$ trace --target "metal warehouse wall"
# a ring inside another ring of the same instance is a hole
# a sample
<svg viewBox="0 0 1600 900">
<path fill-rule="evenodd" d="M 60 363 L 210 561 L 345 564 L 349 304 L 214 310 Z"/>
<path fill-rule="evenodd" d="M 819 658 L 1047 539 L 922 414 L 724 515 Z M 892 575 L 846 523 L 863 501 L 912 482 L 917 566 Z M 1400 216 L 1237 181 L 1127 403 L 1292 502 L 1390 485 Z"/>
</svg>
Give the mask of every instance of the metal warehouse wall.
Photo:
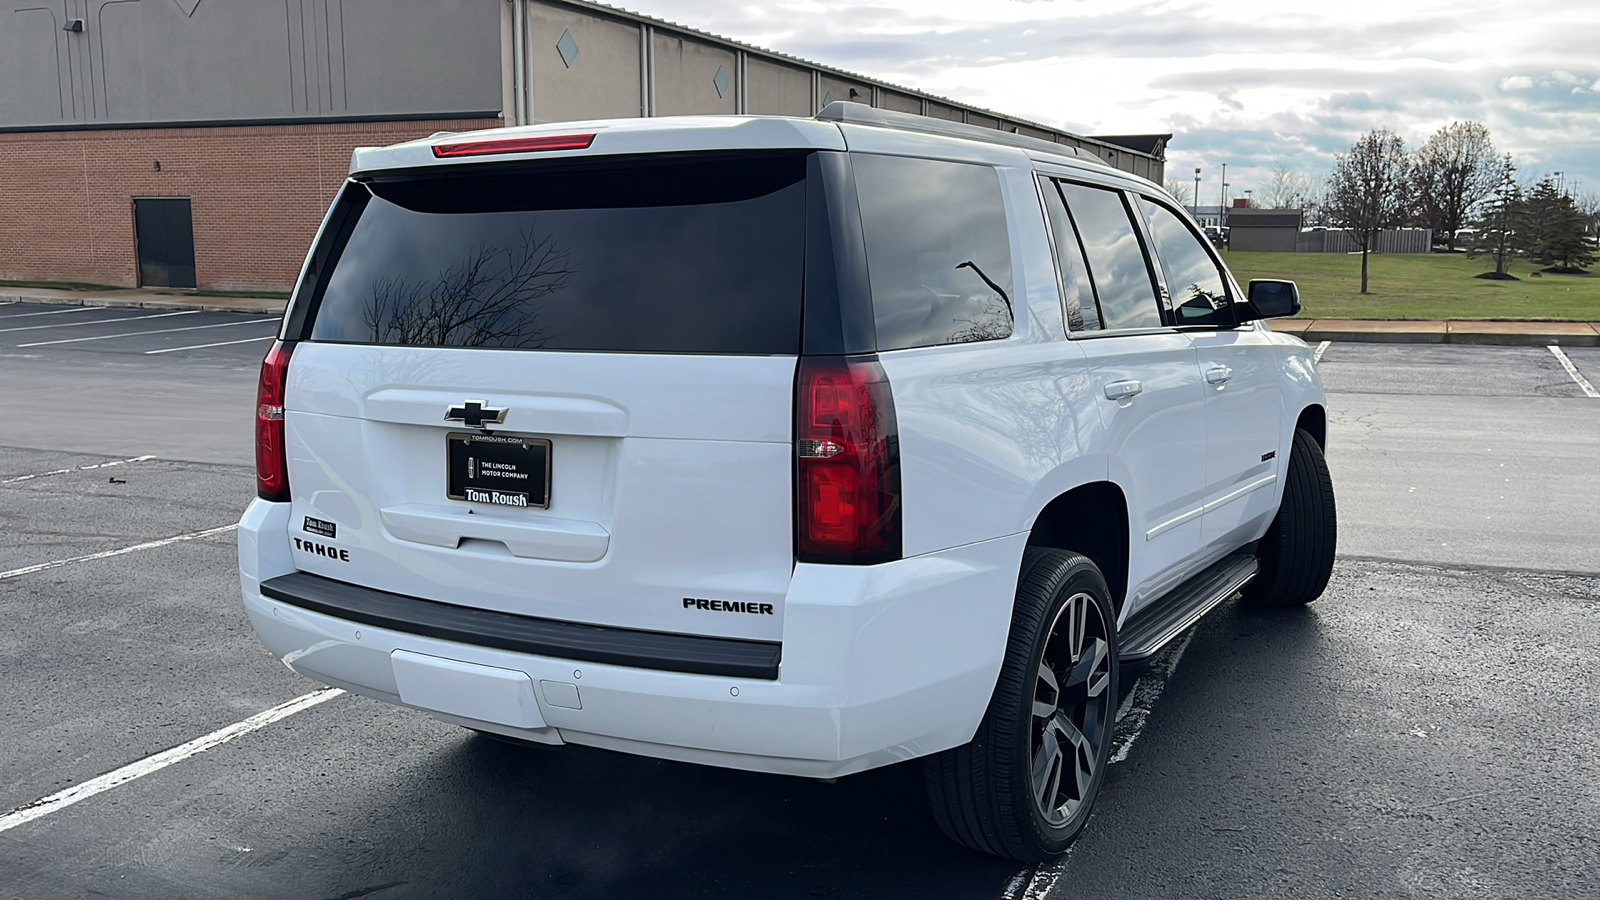
<svg viewBox="0 0 1600 900">
<path fill-rule="evenodd" d="M 0 278 L 140 286 L 134 206 L 142 197 L 190 199 L 199 289 L 284 289 L 290 287 L 328 201 L 347 171 L 351 148 L 508 123 L 695 113 L 811 115 L 833 100 L 850 100 L 1005 130 L 1087 149 L 1120 168 L 1160 181 L 1166 134 L 1104 139 L 1082 137 L 584 0 L 0 0 L 0 190 Z"/>
<path fill-rule="evenodd" d="M 1117 167 L 1161 182 L 1163 148 L 1149 153 L 1011 118 L 583 0 L 51 0 L 0 0 L 0 129 L 104 127 L 122 125 L 501 116 L 509 122 L 544 122 L 621 116 L 738 113 L 810 116 L 833 100 L 847 100 L 1002 129 L 1088 149 Z M 81 30 L 62 30 L 76 20 Z"/>
<path fill-rule="evenodd" d="M 810 116 L 834 100 L 846 100 L 994 128 L 1087 149 L 1114 166 L 1160 182 L 1164 174 L 1164 135 L 1149 136 L 1157 152 L 1144 152 L 1104 140 L 1071 134 L 811 63 L 585 0 L 505 0 L 502 15 L 503 107 L 507 123 L 542 123 L 605 117 L 743 113 Z"/>
<path fill-rule="evenodd" d="M 175 122 L 476 113 L 497 115 L 501 106 L 500 65 L 495 49 L 500 26 L 497 0 L 54 0 L 0 0 L 0 126 Z M 71 19 L 83 20 L 81 33 L 62 30 Z"/>
</svg>

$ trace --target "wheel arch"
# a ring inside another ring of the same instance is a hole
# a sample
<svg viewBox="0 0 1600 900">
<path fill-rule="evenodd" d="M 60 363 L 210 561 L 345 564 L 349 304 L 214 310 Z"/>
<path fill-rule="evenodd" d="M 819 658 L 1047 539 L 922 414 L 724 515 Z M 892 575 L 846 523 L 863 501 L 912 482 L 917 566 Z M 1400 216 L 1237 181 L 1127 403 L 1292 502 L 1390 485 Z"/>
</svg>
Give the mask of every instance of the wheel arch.
<svg viewBox="0 0 1600 900">
<path fill-rule="evenodd" d="M 1129 523 L 1127 499 L 1121 487 L 1110 481 L 1097 481 L 1079 485 L 1057 496 L 1044 506 L 1035 518 L 1030 530 L 1028 546 L 1046 547 L 1079 553 L 1087 557 L 1099 567 L 1111 591 L 1115 614 L 1120 617 L 1128 591 L 1129 553 Z"/>
<path fill-rule="evenodd" d="M 1304 408 L 1300 413 L 1296 422 L 1296 429 L 1302 429 L 1308 432 L 1320 448 L 1326 450 L 1326 409 L 1320 405 L 1313 404 Z"/>
</svg>

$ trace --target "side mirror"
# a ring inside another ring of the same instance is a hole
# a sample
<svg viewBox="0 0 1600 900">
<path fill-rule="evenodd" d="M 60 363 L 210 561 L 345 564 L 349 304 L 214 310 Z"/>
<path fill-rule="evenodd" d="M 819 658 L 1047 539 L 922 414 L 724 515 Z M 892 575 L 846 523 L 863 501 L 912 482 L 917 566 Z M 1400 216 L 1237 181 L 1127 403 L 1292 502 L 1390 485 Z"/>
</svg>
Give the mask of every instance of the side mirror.
<svg viewBox="0 0 1600 900">
<path fill-rule="evenodd" d="M 1241 321 L 1295 316 L 1302 310 L 1297 285 L 1293 280 L 1252 279 L 1248 286 L 1248 304 L 1241 312 Z"/>
</svg>

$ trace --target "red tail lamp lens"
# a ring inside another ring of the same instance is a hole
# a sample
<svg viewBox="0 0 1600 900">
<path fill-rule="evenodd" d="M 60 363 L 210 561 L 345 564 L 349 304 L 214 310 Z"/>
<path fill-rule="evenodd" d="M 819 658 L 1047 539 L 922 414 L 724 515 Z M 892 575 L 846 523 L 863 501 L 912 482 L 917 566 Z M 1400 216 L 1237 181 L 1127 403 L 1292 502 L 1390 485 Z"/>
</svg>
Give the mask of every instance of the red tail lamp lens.
<svg viewBox="0 0 1600 900">
<path fill-rule="evenodd" d="M 432 149 L 435 158 L 445 158 L 540 151 L 587 149 L 591 144 L 596 134 L 583 134 L 525 137 L 451 143 L 435 145 Z"/>
<path fill-rule="evenodd" d="M 897 429 L 889 382 L 876 358 L 802 358 L 797 375 L 796 434 L 797 467 L 796 551 L 799 561 L 842 564 L 872 564 L 902 557 L 901 495 Z"/>
<path fill-rule="evenodd" d="M 258 385 L 255 437 L 258 496 L 267 501 L 285 502 L 290 499 L 287 465 L 284 401 L 289 359 L 293 346 L 275 342 L 268 351 L 262 363 Z"/>
</svg>

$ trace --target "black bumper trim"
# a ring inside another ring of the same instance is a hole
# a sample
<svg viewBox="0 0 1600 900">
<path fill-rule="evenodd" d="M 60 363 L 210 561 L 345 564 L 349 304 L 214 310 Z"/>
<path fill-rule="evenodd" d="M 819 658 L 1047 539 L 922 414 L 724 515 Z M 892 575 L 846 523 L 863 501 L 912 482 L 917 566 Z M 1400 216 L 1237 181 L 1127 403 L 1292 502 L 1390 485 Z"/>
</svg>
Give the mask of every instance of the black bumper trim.
<svg viewBox="0 0 1600 900">
<path fill-rule="evenodd" d="M 368 588 L 302 572 L 272 578 L 260 584 L 261 595 L 297 607 L 347 620 L 417 635 L 535 655 L 656 670 L 768 680 L 777 680 L 782 646 L 781 642 L 687 635 L 575 623 L 462 607 Z"/>
</svg>

